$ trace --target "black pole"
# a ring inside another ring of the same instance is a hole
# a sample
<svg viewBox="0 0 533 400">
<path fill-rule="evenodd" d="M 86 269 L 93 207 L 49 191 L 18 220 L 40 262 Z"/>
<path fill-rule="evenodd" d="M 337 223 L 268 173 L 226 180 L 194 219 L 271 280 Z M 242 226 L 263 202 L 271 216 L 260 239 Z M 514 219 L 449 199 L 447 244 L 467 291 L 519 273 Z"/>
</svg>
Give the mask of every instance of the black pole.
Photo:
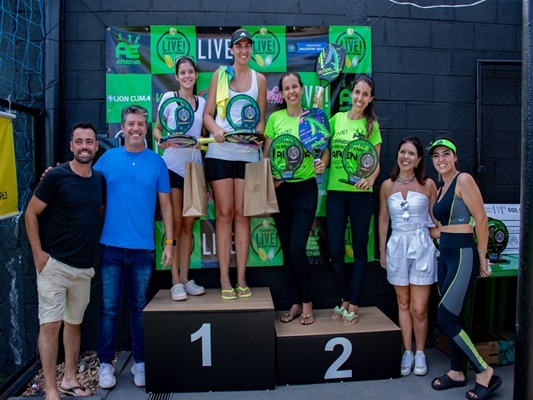
<svg viewBox="0 0 533 400">
<path fill-rule="evenodd" d="M 533 199 L 533 174 L 531 170 L 533 163 L 533 97 L 531 75 L 533 62 L 532 57 L 532 12 L 530 0 L 523 0 L 522 66 L 522 150 L 521 181 L 521 200 L 519 264 L 518 276 L 517 303 L 515 362 L 514 387 L 514 400 L 528 400 L 533 399 L 533 370 L 532 366 L 533 362 L 533 321 L 532 317 L 533 297 L 533 250 L 533 209 L 531 203 Z"/>
<path fill-rule="evenodd" d="M 45 160 L 48 165 L 54 165 L 58 161 L 59 137 L 60 126 L 59 121 L 60 99 L 60 91 L 61 41 L 61 13 L 63 0 L 48 0 L 44 2 L 44 26 L 45 30 L 44 49 L 44 63 L 43 68 L 45 93 L 44 97 L 45 105 L 45 132 L 46 136 L 45 151 Z"/>
</svg>

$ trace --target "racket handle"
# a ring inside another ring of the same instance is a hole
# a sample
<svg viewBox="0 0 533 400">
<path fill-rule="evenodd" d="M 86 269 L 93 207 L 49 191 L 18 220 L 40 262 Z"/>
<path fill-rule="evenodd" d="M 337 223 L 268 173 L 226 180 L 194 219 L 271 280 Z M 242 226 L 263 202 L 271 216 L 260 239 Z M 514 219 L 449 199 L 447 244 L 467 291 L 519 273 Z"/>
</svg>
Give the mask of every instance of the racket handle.
<svg viewBox="0 0 533 400">
<path fill-rule="evenodd" d="M 323 94 L 324 88 L 325 87 L 321 86 L 317 89 L 316 96 L 319 98 L 321 98 L 322 94 Z M 313 108 L 321 108 L 321 104 L 320 106 L 316 100 L 313 104 Z M 323 101 L 322 102 L 323 104 Z"/>
<path fill-rule="evenodd" d="M 215 138 L 211 138 L 211 137 L 209 138 L 200 138 L 198 139 L 198 143 L 202 144 L 202 145 L 210 143 L 212 143 L 216 142 Z"/>
<path fill-rule="evenodd" d="M 317 173 L 316 176 L 316 180 L 318 184 L 321 184 L 322 182 L 322 175 L 321 173 Z M 314 164 L 315 164 L 320 161 L 320 158 L 318 158 L 314 160 Z"/>
</svg>

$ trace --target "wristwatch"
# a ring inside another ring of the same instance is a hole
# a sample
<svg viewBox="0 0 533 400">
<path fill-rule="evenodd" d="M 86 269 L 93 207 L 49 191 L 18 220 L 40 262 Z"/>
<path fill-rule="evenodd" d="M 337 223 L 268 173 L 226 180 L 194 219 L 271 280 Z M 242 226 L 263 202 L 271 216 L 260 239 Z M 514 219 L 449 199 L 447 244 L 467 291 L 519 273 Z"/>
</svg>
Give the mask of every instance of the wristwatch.
<svg viewBox="0 0 533 400">
<path fill-rule="evenodd" d="M 177 243 L 175 239 L 166 239 L 166 240 L 165 244 L 168 245 L 176 246 Z"/>
</svg>

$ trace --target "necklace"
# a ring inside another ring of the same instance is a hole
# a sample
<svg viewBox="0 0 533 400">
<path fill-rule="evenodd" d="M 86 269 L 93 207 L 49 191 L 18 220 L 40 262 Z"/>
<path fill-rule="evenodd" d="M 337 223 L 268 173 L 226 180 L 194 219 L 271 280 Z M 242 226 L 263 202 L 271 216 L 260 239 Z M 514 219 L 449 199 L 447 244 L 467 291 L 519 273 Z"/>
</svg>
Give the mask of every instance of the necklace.
<svg viewBox="0 0 533 400">
<path fill-rule="evenodd" d="M 401 184 L 406 185 L 410 183 L 415 180 L 415 175 L 414 173 L 407 177 L 407 178 L 402 176 L 401 174 L 398 174 L 397 178 L 397 182 Z"/>
<path fill-rule="evenodd" d="M 128 160 L 132 163 L 132 164 L 134 167 L 139 160 L 144 154 L 144 151 L 141 151 L 141 154 L 134 160 L 131 159 L 128 155 L 128 154 L 124 148 L 123 150 L 124 154 Z"/>
</svg>

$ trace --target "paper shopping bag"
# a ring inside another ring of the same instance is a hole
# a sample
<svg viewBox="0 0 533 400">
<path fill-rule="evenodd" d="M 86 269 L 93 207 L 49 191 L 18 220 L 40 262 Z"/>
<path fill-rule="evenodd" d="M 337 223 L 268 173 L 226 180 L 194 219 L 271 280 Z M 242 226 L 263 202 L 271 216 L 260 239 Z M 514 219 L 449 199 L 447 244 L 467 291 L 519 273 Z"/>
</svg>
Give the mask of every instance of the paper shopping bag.
<svg viewBox="0 0 533 400">
<path fill-rule="evenodd" d="M 244 216 L 257 216 L 275 213 L 279 212 L 279 209 L 277 200 L 271 170 L 270 159 L 266 158 L 256 162 L 246 164 L 245 169 L 244 196 Z"/>
<path fill-rule="evenodd" d="M 198 216 L 207 216 L 207 210 L 206 184 L 203 164 L 196 162 L 186 162 L 185 169 L 183 196 L 183 210 L 182 214 L 184 217 L 191 216 L 197 217 Z"/>
</svg>

